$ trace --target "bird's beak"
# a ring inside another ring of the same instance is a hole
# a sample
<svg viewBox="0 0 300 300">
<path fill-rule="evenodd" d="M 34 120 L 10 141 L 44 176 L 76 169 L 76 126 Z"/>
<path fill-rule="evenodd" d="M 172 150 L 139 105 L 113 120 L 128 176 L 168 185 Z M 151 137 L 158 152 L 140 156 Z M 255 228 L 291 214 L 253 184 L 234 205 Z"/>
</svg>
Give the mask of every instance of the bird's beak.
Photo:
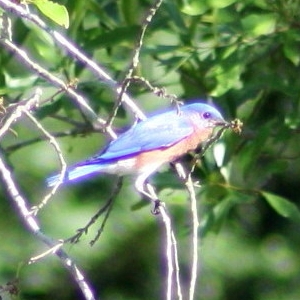
<svg viewBox="0 0 300 300">
<path fill-rule="evenodd" d="M 217 119 L 210 120 L 210 126 L 213 127 L 229 127 L 229 125 L 230 123 L 226 121 L 222 118 L 215 118 Z"/>
<path fill-rule="evenodd" d="M 230 126 L 230 122 L 228 122 L 224 120 L 214 120 L 213 123 L 214 127 L 215 126 L 227 127 Z"/>
<path fill-rule="evenodd" d="M 233 130 L 236 133 L 240 134 L 242 131 L 243 123 L 238 119 L 236 119 L 229 122 L 224 120 L 215 120 L 213 124 L 214 124 L 215 127 L 221 127 L 222 130 L 229 128 Z"/>
</svg>

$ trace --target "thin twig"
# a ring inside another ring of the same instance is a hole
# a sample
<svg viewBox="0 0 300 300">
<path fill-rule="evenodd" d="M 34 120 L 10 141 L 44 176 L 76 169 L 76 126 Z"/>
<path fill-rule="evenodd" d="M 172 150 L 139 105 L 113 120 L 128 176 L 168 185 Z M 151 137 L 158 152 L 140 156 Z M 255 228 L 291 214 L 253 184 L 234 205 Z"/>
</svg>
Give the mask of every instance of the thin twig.
<svg viewBox="0 0 300 300">
<path fill-rule="evenodd" d="M 189 291 L 189 300 L 193 300 L 194 298 L 196 284 L 198 267 L 198 248 L 199 240 L 198 233 L 199 223 L 197 207 L 197 201 L 194 186 L 190 174 L 187 179 L 186 184 L 190 197 L 192 217 L 192 258 L 191 275 Z"/>
<path fill-rule="evenodd" d="M 148 182 L 146 186 L 148 191 L 151 196 L 150 200 L 154 202 L 154 211 L 153 209 L 154 214 L 161 215 L 161 219 L 163 223 L 165 229 L 166 235 L 166 243 L 165 250 L 168 269 L 166 286 L 167 284 L 166 295 L 166 299 L 172 299 L 172 281 L 173 277 L 172 276 L 174 269 L 173 265 L 175 260 L 176 271 L 179 273 L 179 267 L 177 245 L 175 236 L 174 232 L 172 228 L 171 219 L 165 207 L 165 203 L 161 202 L 156 194 L 154 187 Z M 178 278 L 176 275 L 177 285 L 180 285 L 179 276 L 178 273 Z M 178 290 L 178 294 L 182 293 L 181 292 L 181 288 L 179 286 Z M 174 241 L 174 243 L 171 242 Z"/>
<path fill-rule="evenodd" d="M 55 254 L 58 250 L 62 248 L 63 244 L 64 244 L 63 241 L 58 241 L 58 243 L 52 247 L 48 249 L 42 253 L 33 257 L 32 256 L 28 262 L 28 264 L 32 264 L 37 262 L 37 261 L 42 259 L 51 254 Z"/>
<path fill-rule="evenodd" d="M 23 8 L 21 5 L 18 5 L 8 0 L 0 0 L 0 6 L 6 11 L 8 11 L 35 24 L 44 31 L 48 33 L 58 45 L 76 59 L 81 62 L 95 74 L 99 79 L 112 88 L 112 90 L 119 94 L 121 93 L 121 89 L 116 81 L 114 81 L 108 73 L 96 63 L 90 59 L 71 41 L 66 38 L 60 33 L 54 30 L 49 27 L 36 15 Z M 143 119 L 145 114 L 141 111 L 132 99 L 125 93 L 123 96 L 123 101 L 127 106 L 134 114 L 138 119 Z"/>
<path fill-rule="evenodd" d="M 18 211 L 28 229 L 40 240 L 44 243 L 51 248 L 56 247 L 59 242 L 58 243 L 42 233 L 39 226 L 36 218 L 31 212 L 28 208 L 28 202 L 26 198 L 22 196 L 12 177 L 12 173 L 6 165 L 1 155 L 0 156 L 0 172 L 2 176 L 3 185 L 6 189 L 10 198 L 14 203 L 18 209 Z M 85 279 L 81 271 L 70 257 L 60 247 L 55 253 L 59 258 L 62 262 L 65 267 L 69 270 L 73 278 L 76 282 L 78 286 L 81 290 L 86 300 L 95 300 L 92 290 Z"/>
<path fill-rule="evenodd" d="M 42 142 L 48 139 L 48 138 L 44 136 L 41 136 L 30 139 L 8 146 L 4 149 L 6 154 L 10 154 L 15 151 L 19 150 L 23 148 L 39 142 Z M 67 130 L 63 132 L 52 133 L 51 135 L 56 138 L 72 136 L 80 134 L 85 134 L 95 132 L 94 130 L 90 131 L 90 130 L 91 129 L 82 127 L 83 128 L 77 128 L 69 130 Z"/>
<path fill-rule="evenodd" d="M 4 187 L 5 187 L 10 198 L 14 203 L 27 228 L 40 240 L 48 246 L 48 247 L 56 249 L 55 253 L 60 259 L 66 268 L 68 269 L 81 290 L 86 300 L 94 300 L 95 298 L 92 291 L 81 272 L 73 261 L 61 248 L 55 248 L 60 242 L 58 243 L 41 232 L 36 218 L 28 208 L 27 199 L 21 195 L 10 170 L 7 166 L 1 155 L 0 156 L 0 170 Z M 10 115 L 0 129 L 0 138 L 6 134 L 9 130 L 11 125 L 19 119 L 25 111 L 30 111 L 36 108 L 41 95 L 40 89 L 37 89 L 33 96 L 25 102 L 24 102 L 13 107 L 14 110 L 10 113 Z"/>
<path fill-rule="evenodd" d="M 60 175 L 58 180 L 57 182 L 51 190 L 42 200 L 37 206 L 32 207 L 32 211 L 36 214 L 37 214 L 39 210 L 47 204 L 50 199 L 56 192 L 59 187 L 63 182 L 66 173 L 67 167 L 67 165 L 63 156 L 59 145 L 55 138 L 45 129 L 42 125 L 28 110 L 23 110 L 26 115 L 35 125 L 45 136 L 49 141 L 50 145 L 52 145 L 58 157 L 61 167 Z"/>
<path fill-rule="evenodd" d="M 179 300 L 182 300 L 183 298 L 181 287 L 180 278 L 180 272 L 179 263 L 177 247 L 177 243 L 176 238 L 173 231 L 172 232 L 171 234 L 173 247 L 174 255 L 174 259 L 176 275 L 176 281 L 177 291 L 177 295 Z"/>
<path fill-rule="evenodd" d="M 83 110 L 88 119 L 93 125 L 96 129 L 103 129 L 106 122 L 97 116 L 90 106 L 88 105 L 88 101 L 71 87 L 62 80 L 52 74 L 38 64 L 31 60 L 27 53 L 19 47 L 12 42 L 7 39 L 1 39 L 0 41 L 2 45 L 15 54 L 17 58 L 19 58 L 23 64 L 27 65 L 29 69 L 35 72 L 40 77 L 44 78 L 53 85 L 63 90 L 78 103 Z M 114 134 L 109 131 L 108 132 L 114 136 Z"/>
<path fill-rule="evenodd" d="M 10 128 L 12 124 L 16 122 L 21 116 L 24 111 L 29 111 L 33 110 L 38 106 L 38 102 L 40 98 L 41 94 L 41 89 L 36 89 L 36 90 L 33 96 L 25 102 L 25 101 L 13 107 L 9 107 L 6 114 L 9 115 L 0 129 L 0 138 L 5 135 Z M 12 111 L 10 114 L 10 110 Z"/>
<path fill-rule="evenodd" d="M 102 206 L 90 220 L 83 228 L 78 229 L 76 234 L 69 238 L 64 241 L 65 242 L 77 243 L 80 239 L 83 234 L 88 232 L 89 228 L 94 224 L 103 213 L 105 213 L 104 219 L 96 235 L 92 241 L 90 243 L 91 246 L 95 245 L 94 244 L 98 239 L 103 231 L 105 225 L 109 215 L 113 206 L 113 203 L 115 199 L 119 193 L 122 187 L 123 181 L 122 177 L 120 177 L 117 182 L 113 191 L 111 195 L 107 201 L 104 206 Z"/>
<path fill-rule="evenodd" d="M 198 253 L 198 246 L 200 242 L 198 234 L 199 223 L 197 205 L 196 192 L 195 194 L 194 184 L 191 177 L 191 172 L 187 173 L 184 169 L 182 165 L 176 162 L 175 167 L 179 176 L 185 183 L 187 190 L 189 194 L 190 204 L 190 208 L 192 215 L 192 259 L 190 275 L 189 298 L 189 300 L 193 300 L 194 296 L 197 278 L 197 274 L 199 262 Z M 180 289 L 180 284 L 178 290 L 179 298 L 182 297 Z M 179 280 L 179 276 L 178 274 L 177 283 Z M 193 170 L 195 165 L 194 163 L 192 168 Z"/>
<path fill-rule="evenodd" d="M 33 109 L 38 106 L 41 95 L 42 94 L 41 89 L 36 89 L 34 95 L 27 101 L 23 104 L 18 104 L 9 108 L 15 108 L 15 110 L 6 121 L 1 129 L 8 130 L 14 121 L 15 122 L 24 113 L 34 124 L 45 136 L 49 141 L 52 146 L 53 146 L 61 164 L 61 174 L 59 179 L 57 183 L 53 188 L 50 193 L 46 195 L 39 205 L 33 208 L 35 215 L 38 211 L 38 210 L 42 208 L 55 193 L 59 186 L 62 182 L 65 175 L 66 169 L 66 163 L 64 159 L 61 151 L 59 145 L 55 139 L 29 111 Z M 0 132 L 0 138 L 2 135 Z"/>
<path fill-rule="evenodd" d="M 165 251 L 167 264 L 168 266 L 167 281 L 166 286 L 167 284 L 166 295 L 166 300 L 171 300 L 172 298 L 172 280 L 174 268 L 173 266 L 174 256 L 173 247 L 177 245 L 175 244 L 174 243 L 172 248 L 172 237 L 173 233 L 172 229 L 171 220 L 167 212 L 166 213 L 165 205 L 161 202 L 158 208 L 160 214 L 165 228 L 166 234 L 166 240 Z"/>
<path fill-rule="evenodd" d="M 129 83 L 137 83 L 144 86 L 147 89 L 157 96 L 163 98 L 169 99 L 171 103 L 178 102 L 179 104 L 183 104 L 177 97 L 175 94 L 169 94 L 167 93 L 165 88 L 162 87 L 162 88 L 154 86 L 145 78 L 141 76 L 133 76 L 127 80 L 131 82 Z"/>
<path fill-rule="evenodd" d="M 48 139 L 58 155 L 59 160 L 61 164 L 61 175 L 57 184 L 53 188 L 49 194 L 45 196 L 40 205 L 33 208 L 35 215 L 38 210 L 44 206 L 47 202 L 55 193 L 59 186 L 62 182 L 66 171 L 66 163 L 64 159 L 58 143 L 56 141 L 54 137 L 50 135 L 50 134 L 34 116 L 29 112 L 38 106 L 41 95 L 42 94 L 41 89 L 36 89 L 34 95 L 27 101 L 23 104 L 19 104 L 11 106 L 10 109 L 15 108 L 15 109 L 7 119 L 0 130 L 0 137 L 6 132 L 7 132 L 12 124 L 13 123 L 24 114 L 28 117 L 45 136 Z"/>
<path fill-rule="evenodd" d="M 134 48 L 134 52 L 131 61 L 130 65 L 119 90 L 119 95 L 112 114 L 107 122 L 108 126 L 111 126 L 119 108 L 121 106 L 122 102 L 126 101 L 126 92 L 130 84 L 133 74 L 139 63 L 139 59 L 140 53 L 142 47 L 145 34 L 148 27 L 163 1 L 164 0 L 157 0 L 148 10 L 145 18 L 142 23 L 142 26 L 136 41 L 136 45 Z M 140 120 L 144 119 L 144 116 L 139 116 Z"/>
</svg>

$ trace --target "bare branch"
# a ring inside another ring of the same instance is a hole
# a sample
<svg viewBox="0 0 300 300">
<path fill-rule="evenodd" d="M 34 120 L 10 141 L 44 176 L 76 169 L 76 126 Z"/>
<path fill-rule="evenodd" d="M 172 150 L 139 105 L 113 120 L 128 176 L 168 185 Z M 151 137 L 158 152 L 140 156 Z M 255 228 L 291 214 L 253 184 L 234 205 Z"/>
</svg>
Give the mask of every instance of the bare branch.
<svg viewBox="0 0 300 300">
<path fill-rule="evenodd" d="M 64 241 L 65 242 L 77 243 L 80 239 L 82 235 L 87 233 L 89 229 L 98 219 L 101 215 L 105 213 L 103 222 L 102 223 L 99 230 L 94 238 L 90 243 L 91 246 L 95 245 L 94 244 L 99 238 L 103 230 L 109 215 L 112 209 L 113 205 L 113 203 L 115 199 L 119 193 L 122 187 L 123 181 L 122 177 L 119 177 L 115 187 L 111 195 L 104 206 L 102 206 L 90 220 L 83 228 L 78 229 L 76 234 L 69 238 Z"/>
<path fill-rule="evenodd" d="M 194 186 L 190 175 L 189 175 L 186 182 L 186 185 L 190 196 L 190 200 L 191 204 L 190 204 L 192 215 L 192 258 L 191 275 L 189 291 L 189 300 L 193 300 L 194 296 L 197 278 L 198 264 L 198 245 L 199 241 L 198 232 L 199 224 L 197 206 L 197 201 Z"/>
<path fill-rule="evenodd" d="M 184 169 L 182 165 L 176 162 L 175 167 L 179 177 L 184 181 L 187 188 L 189 194 L 190 204 L 190 208 L 192 216 L 192 259 L 190 275 L 189 300 L 194 300 L 194 294 L 196 285 L 198 268 L 199 267 L 198 248 L 200 241 L 198 234 L 199 223 L 197 206 L 197 202 L 194 184 L 191 177 L 191 171 L 187 173 Z M 178 295 L 180 300 L 182 296 L 179 283 L 178 284 L 179 279 L 179 275 L 177 275 Z M 195 165 L 194 163 L 191 169 L 194 169 Z"/>
<path fill-rule="evenodd" d="M 63 156 L 59 145 L 55 138 L 45 129 L 42 125 L 28 110 L 24 110 L 24 112 L 27 116 L 36 126 L 45 136 L 49 140 L 50 146 L 51 144 L 54 148 L 54 149 L 58 156 L 59 161 L 61 165 L 61 169 L 60 176 L 58 181 L 52 189 L 42 200 L 38 205 L 32 208 L 34 214 L 37 214 L 40 209 L 47 204 L 47 203 L 50 199 L 56 192 L 58 188 L 62 183 L 64 179 L 66 173 L 67 167 L 67 165 Z"/>
<path fill-rule="evenodd" d="M 19 119 L 24 111 L 24 110 L 29 111 L 33 110 L 38 106 L 38 102 L 40 98 L 41 94 L 41 89 L 36 89 L 36 90 L 34 94 L 30 99 L 25 102 L 21 103 L 17 105 L 10 106 L 5 114 L 9 115 L 0 129 L 0 138 L 3 137 L 10 128 L 13 123 L 17 121 L 18 117 Z M 12 111 L 10 114 L 10 110 Z"/>
<path fill-rule="evenodd" d="M 41 232 L 36 218 L 28 208 L 27 200 L 19 191 L 11 172 L 7 166 L 2 156 L 0 154 L 0 172 L 2 176 L 3 185 L 4 185 L 11 200 L 15 205 L 27 228 L 44 243 L 51 248 L 58 249 L 54 252 L 60 259 L 64 265 L 70 272 L 72 276 L 77 283 L 83 294 L 86 300 L 95 300 L 91 289 L 85 280 L 83 274 L 69 256 L 60 248 L 59 249 L 55 248 L 59 244 L 48 237 Z M 33 96 L 23 104 L 19 104 L 13 107 L 14 109 L 3 125 L 0 129 L 0 138 L 7 132 L 12 124 L 19 118 L 20 118 L 25 111 L 29 112 L 37 106 L 41 93 L 40 89 L 38 89 Z"/>
<path fill-rule="evenodd" d="M 53 75 L 45 69 L 31 60 L 26 52 L 12 42 L 7 39 L 0 39 L 1 44 L 16 55 L 20 59 L 23 64 L 28 66 L 30 70 L 34 71 L 40 77 L 44 78 L 53 85 L 59 88 L 64 91 L 77 102 L 82 109 L 83 109 L 84 113 L 95 128 L 102 129 L 106 123 L 105 121 L 98 117 L 89 105 L 87 100 L 77 92 L 69 85 L 64 82 L 64 81 Z M 114 133 L 108 132 L 114 137 L 115 137 Z"/>
<path fill-rule="evenodd" d="M 65 175 L 66 169 L 66 163 L 64 159 L 61 151 L 59 145 L 55 139 L 29 111 L 37 107 L 42 93 L 40 89 L 37 89 L 34 95 L 27 101 L 23 104 L 20 103 L 16 105 L 11 106 L 10 109 L 15 108 L 15 111 L 13 111 L 2 127 L 2 130 L 0 130 L 0 138 L 4 134 L 9 130 L 12 123 L 22 116 L 23 113 L 29 118 L 44 135 L 48 138 L 50 143 L 55 149 L 61 164 L 61 175 L 60 179 L 57 184 L 53 187 L 52 191 L 47 195 L 45 197 L 38 206 L 34 208 L 35 214 L 36 214 L 38 210 L 44 206 L 47 202 L 55 193 L 59 186 L 62 182 Z"/>
<path fill-rule="evenodd" d="M 173 231 L 172 232 L 172 240 L 174 255 L 174 259 L 176 275 L 176 281 L 177 291 L 177 295 L 179 300 L 182 300 L 183 298 L 181 287 L 180 278 L 180 272 L 179 263 L 178 254 L 177 243 L 176 238 Z"/>
<path fill-rule="evenodd" d="M 4 148 L 5 152 L 9 155 L 9 154 L 22 148 L 40 142 L 44 141 L 48 139 L 46 136 L 40 136 L 34 138 L 23 141 Z M 89 128 L 85 128 L 83 127 L 81 128 L 76 128 L 69 130 L 64 131 L 62 132 L 52 133 L 51 135 L 56 138 L 71 136 L 73 136 L 81 134 L 87 134 L 96 131 L 92 130 L 92 132 Z"/>
<path fill-rule="evenodd" d="M 175 245 L 174 243 L 172 248 L 172 236 L 174 236 L 172 229 L 171 220 L 167 212 L 166 211 L 165 206 L 164 204 L 160 202 L 160 204 L 158 208 L 159 210 L 160 215 L 161 213 L 163 223 L 165 228 L 166 236 L 166 242 L 165 249 L 166 259 L 168 267 L 167 280 L 166 298 L 167 300 L 171 300 L 172 298 L 172 284 L 173 280 L 172 280 L 174 268 L 173 266 L 174 256 L 173 248 L 175 246 L 176 249 L 176 243 Z"/>
<path fill-rule="evenodd" d="M 1 155 L 0 156 L 0 171 L 2 178 L 3 184 L 6 189 L 9 196 L 17 208 L 18 212 L 23 220 L 27 228 L 40 240 L 50 248 L 56 247 L 61 242 L 57 242 L 43 234 L 40 230 L 37 219 L 34 217 L 28 208 L 28 202 L 26 198 L 19 193 L 19 188 L 16 186 L 15 181 L 12 177 L 12 173 L 6 165 Z M 70 257 L 59 247 L 55 252 L 56 256 L 61 260 L 63 264 L 69 271 L 71 275 L 81 290 L 86 300 L 94 300 L 93 292 L 89 285 L 85 279 L 81 271 Z"/>
<path fill-rule="evenodd" d="M 126 74 L 119 90 L 119 96 L 112 114 L 107 124 L 110 126 L 112 123 L 122 102 L 126 101 L 126 92 L 130 84 L 134 72 L 138 65 L 139 61 L 140 52 L 142 47 L 145 34 L 146 31 L 154 16 L 164 0 L 157 0 L 149 9 L 146 16 L 144 20 L 139 34 L 136 41 L 136 46 L 134 47 L 134 51 L 133 56 L 131 60 L 131 63 Z M 144 119 L 144 116 L 139 116 L 140 120 Z"/>
<path fill-rule="evenodd" d="M 108 73 L 96 63 L 90 59 L 72 42 L 67 40 L 63 35 L 47 26 L 38 16 L 31 13 L 20 5 L 18 5 L 8 0 L 0 0 L 0 7 L 1 7 L 8 12 L 8 11 L 35 24 L 44 31 L 48 33 L 58 45 L 76 59 L 81 62 L 89 68 L 98 78 L 113 89 L 117 94 L 121 93 L 121 89 L 116 81 L 114 81 Z M 134 101 L 126 94 L 123 95 L 123 101 L 126 105 L 134 114 L 138 119 L 143 119 L 144 115 L 142 111 L 138 108 Z"/>
</svg>

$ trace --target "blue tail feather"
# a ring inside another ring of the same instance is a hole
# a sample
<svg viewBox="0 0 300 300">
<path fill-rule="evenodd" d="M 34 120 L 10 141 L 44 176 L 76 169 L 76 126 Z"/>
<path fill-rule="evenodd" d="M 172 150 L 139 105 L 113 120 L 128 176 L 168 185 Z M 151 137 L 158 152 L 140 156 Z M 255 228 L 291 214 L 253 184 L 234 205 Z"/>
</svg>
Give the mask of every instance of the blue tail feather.
<svg viewBox="0 0 300 300">
<path fill-rule="evenodd" d="M 76 166 L 67 171 L 63 180 L 63 183 L 73 182 L 85 179 L 94 174 L 103 172 L 105 168 L 105 166 L 98 164 L 91 164 L 89 165 L 84 165 Z M 46 181 L 48 186 L 51 187 L 55 185 L 59 181 L 60 175 L 61 174 L 57 174 L 48 178 Z"/>
</svg>

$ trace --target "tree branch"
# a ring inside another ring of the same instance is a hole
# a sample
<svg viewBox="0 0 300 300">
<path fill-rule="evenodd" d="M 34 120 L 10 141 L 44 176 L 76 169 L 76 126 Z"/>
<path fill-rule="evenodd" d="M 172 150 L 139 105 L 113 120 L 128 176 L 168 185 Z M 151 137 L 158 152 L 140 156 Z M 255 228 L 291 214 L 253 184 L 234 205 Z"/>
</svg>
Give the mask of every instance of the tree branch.
<svg viewBox="0 0 300 300">
<path fill-rule="evenodd" d="M 8 194 L 15 205 L 20 215 L 29 231 L 33 233 L 38 239 L 51 248 L 55 248 L 62 243 L 53 240 L 42 233 L 38 224 L 38 221 L 28 208 L 28 202 L 26 198 L 20 193 L 11 172 L 4 162 L 2 155 L 0 155 L 0 171 L 2 178 L 3 185 L 6 189 Z M 91 288 L 85 279 L 83 273 L 77 266 L 72 259 L 68 256 L 64 250 L 59 247 L 54 253 L 60 259 L 63 264 L 69 271 L 71 275 L 81 290 L 86 300 L 95 300 L 93 293 Z"/>
<path fill-rule="evenodd" d="M 20 5 L 18 5 L 8 0 L 0 0 L 0 5 L 5 11 L 10 12 L 33 23 L 43 30 L 43 31 L 47 32 L 58 45 L 76 59 L 81 62 L 89 69 L 102 81 L 109 86 L 118 94 L 121 92 L 121 89 L 116 81 L 112 79 L 110 75 L 101 67 L 96 63 L 90 59 L 71 41 L 66 38 L 60 33 L 52 29 L 45 24 L 38 16 L 31 13 Z M 123 101 L 126 105 L 134 114 L 138 119 L 143 119 L 144 115 L 142 111 L 138 108 L 134 101 L 126 94 L 123 95 Z"/>
</svg>

